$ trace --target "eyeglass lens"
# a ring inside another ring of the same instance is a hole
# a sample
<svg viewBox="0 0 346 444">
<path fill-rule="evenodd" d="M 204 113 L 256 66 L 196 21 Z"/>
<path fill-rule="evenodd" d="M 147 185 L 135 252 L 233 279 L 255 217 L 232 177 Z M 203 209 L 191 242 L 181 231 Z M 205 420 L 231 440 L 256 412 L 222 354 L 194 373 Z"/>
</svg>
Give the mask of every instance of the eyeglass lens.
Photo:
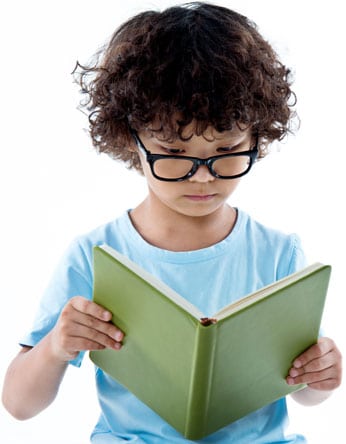
<svg viewBox="0 0 346 444">
<path fill-rule="evenodd" d="M 160 177 L 170 179 L 177 179 L 186 176 L 192 169 L 194 165 L 192 160 L 180 158 L 181 159 L 167 158 L 162 159 L 156 159 L 153 166 L 155 174 Z M 250 166 L 251 158 L 247 155 L 231 157 L 223 156 L 219 159 L 214 160 L 212 164 L 212 168 L 217 175 L 227 177 L 240 175 L 246 172 Z"/>
</svg>

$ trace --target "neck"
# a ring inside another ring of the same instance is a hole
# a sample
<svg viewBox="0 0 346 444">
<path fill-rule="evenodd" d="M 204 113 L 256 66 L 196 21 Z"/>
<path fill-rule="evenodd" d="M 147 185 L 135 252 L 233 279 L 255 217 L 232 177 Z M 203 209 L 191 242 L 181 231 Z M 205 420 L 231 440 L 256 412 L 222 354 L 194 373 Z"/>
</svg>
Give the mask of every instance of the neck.
<svg viewBox="0 0 346 444">
<path fill-rule="evenodd" d="M 214 212 L 205 216 L 193 217 L 167 210 L 163 213 L 153 208 L 149 199 L 146 199 L 137 207 L 131 212 L 130 216 L 133 224 L 141 236 L 149 243 L 160 248 L 172 251 L 190 251 L 208 247 L 221 241 L 229 235 L 235 224 L 237 215 L 235 209 L 227 205 L 224 205 Z"/>
</svg>

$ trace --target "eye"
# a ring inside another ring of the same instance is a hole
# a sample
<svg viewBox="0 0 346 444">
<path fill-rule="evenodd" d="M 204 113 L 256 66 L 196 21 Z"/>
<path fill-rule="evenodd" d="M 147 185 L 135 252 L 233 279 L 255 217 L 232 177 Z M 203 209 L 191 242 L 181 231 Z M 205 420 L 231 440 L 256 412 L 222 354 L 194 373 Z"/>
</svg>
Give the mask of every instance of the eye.
<svg viewBox="0 0 346 444">
<path fill-rule="evenodd" d="M 246 151 L 247 149 L 247 147 L 245 143 L 238 143 L 238 144 L 231 146 L 221 147 L 217 148 L 217 152 L 223 153 L 225 154 L 238 153 L 236 152 Z"/>
<path fill-rule="evenodd" d="M 174 155 L 183 154 L 185 151 L 182 149 L 170 147 L 161 147 L 161 148 L 164 152 L 165 153 L 170 155 Z"/>
<path fill-rule="evenodd" d="M 237 151 L 237 147 L 221 147 L 217 149 L 217 152 L 224 153 L 229 153 Z"/>
</svg>

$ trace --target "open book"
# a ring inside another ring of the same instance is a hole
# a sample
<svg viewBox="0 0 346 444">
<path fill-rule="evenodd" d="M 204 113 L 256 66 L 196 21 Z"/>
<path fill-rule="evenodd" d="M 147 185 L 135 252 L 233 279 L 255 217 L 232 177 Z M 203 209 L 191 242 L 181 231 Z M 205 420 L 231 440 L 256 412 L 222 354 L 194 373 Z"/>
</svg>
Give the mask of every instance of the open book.
<svg viewBox="0 0 346 444">
<path fill-rule="evenodd" d="M 188 439 L 199 439 L 284 396 L 304 386 L 288 386 L 285 379 L 294 358 L 317 341 L 324 304 L 331 270 L 330 266 L 316 263 L 225 307 L 211 318 L 207 318 L 195 307 L 162 282 L 107 245 L 94 247 L 94 293 L 93 300 L 113 313 L 112 321 L 126 334 L 121 351 L 108 349 L 89 352 L 92 361 L 128 389 Z"/>
</svg>

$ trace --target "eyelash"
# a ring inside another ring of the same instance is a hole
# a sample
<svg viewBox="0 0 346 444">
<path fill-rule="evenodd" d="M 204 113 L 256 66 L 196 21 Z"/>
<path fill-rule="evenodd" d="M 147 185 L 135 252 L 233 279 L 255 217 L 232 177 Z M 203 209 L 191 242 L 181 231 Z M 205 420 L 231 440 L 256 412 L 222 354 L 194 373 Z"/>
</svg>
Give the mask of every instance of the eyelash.
<svg viewBox="0 0 346 444">
<path fill-rule="evenodd" d="M 216 152 L 228 154 L 229 153 L 240 151 L 242 150 L 242 143 L 232 146 L 227 146 L 216 148 Z M 160 147 L 162 151 L 169 155 L 182 155 L 186 153 L 184 149 L 182 149 L 178 148 L 161 146 L 162 147 Z"/>
<path fill-rule="evenodd" d="M 185 153 L 185 150 L 177 148 L 172 148 L 162 147 L 162 150 L 166 152 L 168 154 L 174 155 L 183 154 Z M 215 151 L 219 152 L 228 153 L 233 151 L 237 151 L 237 148 L 239 147 L 220 147 Z"/>
<path fill-rule="evenodd" d="M 219 152 L 227 152 L 225 153 L 231 152 L 236 150 L 236 147 L 221 147 L 216 150 Z"/>
<path fill-rule="evenodd" d="M 179 154 L 183 154 L 185 151 L 181 149 L 176 148 L 172 148 L 162 147 L 162 148 L 166 153 L 174 155 Z"/>
</svg>

